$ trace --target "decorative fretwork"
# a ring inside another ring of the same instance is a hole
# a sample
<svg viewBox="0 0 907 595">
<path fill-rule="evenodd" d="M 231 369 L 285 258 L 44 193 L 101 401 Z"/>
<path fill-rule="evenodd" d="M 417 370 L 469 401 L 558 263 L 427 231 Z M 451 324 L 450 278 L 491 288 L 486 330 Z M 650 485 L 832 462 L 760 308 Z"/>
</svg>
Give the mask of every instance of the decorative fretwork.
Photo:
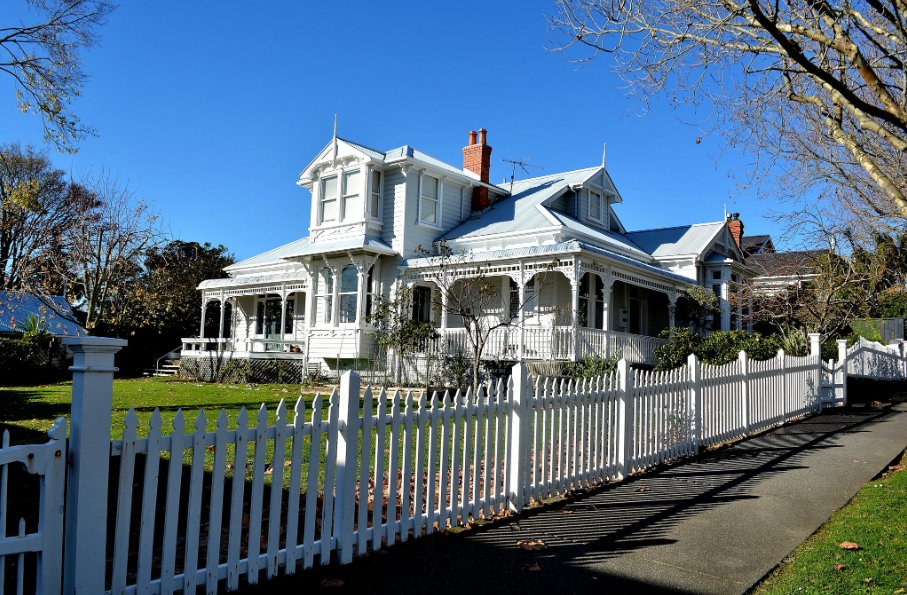
<svg viewBox="0 0 907 595">
<path fill-rule="evenodd" d="M 285 292 L 288 294 L 297 291 L 307 289 L 308 283 L 304 279 L 291 284 L 281 285 L 252 286 L 225 288 L 222 290 L 205 290 L 203 293 L 203 301 L 217 300 L 240 296 L 253 295 L 271 293 L 281 294 Z"/>
<path fill-rule="evenodd" d="M 669 294 L 677 292 L 675 287 L 659 283 L 632 275 L 618 270 L 612 270 L 611 274 L 618 279 L 630 284 L 652 289 Z"/>
</svg>

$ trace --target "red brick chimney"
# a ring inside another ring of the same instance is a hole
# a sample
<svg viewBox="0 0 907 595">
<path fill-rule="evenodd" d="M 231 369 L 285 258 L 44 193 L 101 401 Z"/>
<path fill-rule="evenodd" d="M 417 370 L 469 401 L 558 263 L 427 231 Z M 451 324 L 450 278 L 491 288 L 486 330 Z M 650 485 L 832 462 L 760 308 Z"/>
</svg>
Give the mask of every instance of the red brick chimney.
<svg viewBox="0 0 907 595">
<path fill-rule="evenodd" d="M 742 241 L 744 226 L 742 222 L 739 218 L 739 213 L 734 213 L 729 217 L 728 226 L 730 231 L 737 243 L 738 247 L 742 247 Z"/>
<path fill-rule="evenodd" d="M 491 147 L 486 144 L 486 138 L 487 130 L 483 128 L 478 131 L 478 143 L 475 130 L 469 132 L 469 145 L 463 149 L 464 162 L 463 168 L 479 175 L 482 182 L 489 183 Z M 482 211 L 490 206 L 490 202 L 488 188 L 482 186 L 473 188 L 472 205 L 472 211 Z"/>
</svg>

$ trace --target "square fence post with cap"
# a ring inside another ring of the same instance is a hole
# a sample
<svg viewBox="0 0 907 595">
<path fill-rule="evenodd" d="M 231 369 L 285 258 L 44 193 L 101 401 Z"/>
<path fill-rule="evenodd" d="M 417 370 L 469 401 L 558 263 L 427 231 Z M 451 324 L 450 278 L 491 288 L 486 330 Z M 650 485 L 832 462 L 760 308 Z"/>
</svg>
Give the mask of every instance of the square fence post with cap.
<svg viewBox="0 0 907 595">
<path fill-rule="evenodd" d="M 74 365 L 68 369 L 73 372 L 70 435 L 68 449 L 68 473 L 65 523 L 63 589 L 64 595 L 79 593 L 103 593 L 105 589 L 106 542 L 107 534 L 107 509 L 113 375 L 119 369 L 114 366 L 114 355 L 127 345 L 127 340 L 96 337 L 67 337 L 61 343 L 74 352 Z"/>
<path fill-rule="evenodd" d="M 848 404 L 847 386 L 848 366 L 848 351 L 846 338 L 837 340 L 838 350 L 838 359 L 836 369 L 835 385 L 839 385 L 835 389 L 835 401 L 840 403 L 842 407 Z"/>
<path fill-rule="evenodd" d="M 360 376 L 354 372 L 348 371 L 341 375 L 339 397 L 339 426 L 337 447 L 336 464 L 334 523 L 334 536 L 337 540 L 337 550 L 341 564 L 352 562 L 356 490 L 357 463 L 358 459 L 360 418 Z M 328 485 L 324 491 L 328 493 Z"/>
<path fill-rule="evenodd" d="M 619 479 L 624 479 L 629 476 L 632 464 L 634 403 L 633 394 L 633 387 L 634 377 L 627 360 L 622 358 L 617 365 L 618 399 L 618 428 L 617 445 L 618 469 L 617 474 Z"/>
<path fill-rule="evenodd" d="M 529 417 L 527 405 L 532 393 L 532 389 L 526 366 L 522 362 L 513 366 L 510 380 L 512 387 L 509 396 L 510 401 L 507 439 L 509 443 L 508 452 L 511 458 L 508 466 L 510 493 L 510 508 L 517 512 L 521 512 L 526 499 L 526 483 L 525 472 L 528 455 L 528 443 L 526 439 L 529 431 L 528 425 Z"/>
<path fill-rule="evenodd" d="M 821 386 L 822 368 L 821 343 L 820 344 L 821 335 L 818 333 L 809 333 L 808 335 L 810 346 L 810 357 L 814 359 L 815 369 L 811 375 L 813 376 L 813 385 L 811 386 L 809 395 L 812 400 L 813 409 L 817 412 L 821 412 L 822 406 Z"/>
</svg>

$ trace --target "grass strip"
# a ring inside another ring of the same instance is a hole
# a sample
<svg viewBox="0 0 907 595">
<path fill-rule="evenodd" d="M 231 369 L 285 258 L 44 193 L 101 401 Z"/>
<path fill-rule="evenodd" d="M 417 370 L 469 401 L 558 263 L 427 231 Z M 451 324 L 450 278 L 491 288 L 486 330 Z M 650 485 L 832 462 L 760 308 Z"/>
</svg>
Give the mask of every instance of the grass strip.
<svg viewBox="0 0 907 595">
<path fill-rule="evenodd" d="M 839 594 L 872 593 L 889 595 L 907 593 L 907 471 L 903 470 L 907 460 L 907 452 L 898 465 L 889 467 L 883 477 L 863 486 L 849 504 L 836 512 L 816 533 L 804 542 L 754 591 L 755 595 L 808 594 Z M 857 545 L 859 549 L 845 549 L 840 546 L 846 542 Z"/>
</svg>

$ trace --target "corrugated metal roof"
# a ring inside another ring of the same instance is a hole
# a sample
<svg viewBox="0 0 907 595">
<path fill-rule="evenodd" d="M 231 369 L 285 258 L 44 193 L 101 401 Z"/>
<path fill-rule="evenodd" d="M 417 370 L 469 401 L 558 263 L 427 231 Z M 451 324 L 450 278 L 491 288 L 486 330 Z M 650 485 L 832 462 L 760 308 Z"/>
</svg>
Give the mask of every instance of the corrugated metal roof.
<svg viewBox="0 0 907 595">
<path fill-rule="evenodd" d="M 251 275 L 232 278 L 210 279 L 201 282 L 196 289 L 212 289 L 224 287 L 241 287 L 257 285 L 272 285 L 278 283 L 298 282 L 308 279 L 307 275 L 304 270 L 298 270 L 296 271 L 258 275 Z"/>
<path fill-rule="evenodd" d="M 604 256 L 610 259 L 675 282 L 680 282 L 687 285 L 696 285 L 694 280 L 660 268 L 640 262 L 608 250 L 583 242 L 574 240 L 556 244 L 501 250 L 478 252 L 469 252 L 464 256 L 471 263 L 535 256 L 546 254 L 575 253 L 583 250 Z M 408 258 L 402 264 L 407 267 L 417 268 L 431 266 L 436 262 L 439 257 Z"/>
<path fill-rule="evenodd" d="M 56 336 L 85 336 L 85 330 L 79 325 L 57 314 L 54 309 L 58 310 L 68 317 L 74 317 L 71 307 L 63 296 L 49 296 L 54 305 L 52 309 L 37 297 L 30 293 L 22 292 L 0 291 L 0 332 L 7 333 L 21 333 L 25 319 L 32 313 L 43 319 L 48 332 Z"/>
<path fill-rule="evenodd" d="M 282 258 L 288 254 L 293 253 L 306 247 L 310 243 L 310 238 L 306 237 L 273 249 L 264 253 L 257 255 L 236 263 L 225 268 L 226 272 L 249 265 L 264 264 L 276 262 L 283 262 Z"/>
<path fill-rule="evenodd" d="M 588 225 L 559 212 L 549 210 L 550 214 L 554 217 L 566 228 L 572 231 L 579 232 L 592 238 L 601 243 L 606 248 L 610 246 L 618 247 L 627 251 L 645 261 L 651 261 L 652 257 L 624 236 L 620 234 L 612 232 L 607 232 Z"/>
<path fill-rule="evenodd" d="M 471 238 L 480 236 L 549 227 L 553 225 L 538 206 L 543 202 L 571 184 L 580 183 L 600 167 L 594 167 L 575 171 L 548 175 L 514 182 L 511 196 L 500 199 L 478 218 L 468 220 L 443 235 L 449 239 Z"/>
<path fill-rule="evenodd" d="M 625 235 L 644 251 L 656 257 L 668 257 L 702 253 L 710 244 L 712 240 L 718 232 L 725 224 L 724 222 L 714 222 L 658 229 L 629 232 Z"/>
<path fill-rule="evenodd" d="M 372 158 L 380 161 L 384 161 L 385 157 L 385 153 L 360 144 L 355 142 L 344 139 L 338 137 L 338 140 L 341 140 L 356 149 L 362 152 Z"/>
<path fill-rule="evenodd" d="M 285 255 L 284 258 L 289 258 L 320 254 L 325 254 L 337 252 L 344 252 L 354 250 L 365 250 L 381 254 L 392 255 L 398 254 L 389 245 L 382 241 L 374 238 L 366 237 L 360 237 L 347 240 L 341 240 L 334 242 L 326 242 L 311 244 L 297 252 Z"/>
</svg>

